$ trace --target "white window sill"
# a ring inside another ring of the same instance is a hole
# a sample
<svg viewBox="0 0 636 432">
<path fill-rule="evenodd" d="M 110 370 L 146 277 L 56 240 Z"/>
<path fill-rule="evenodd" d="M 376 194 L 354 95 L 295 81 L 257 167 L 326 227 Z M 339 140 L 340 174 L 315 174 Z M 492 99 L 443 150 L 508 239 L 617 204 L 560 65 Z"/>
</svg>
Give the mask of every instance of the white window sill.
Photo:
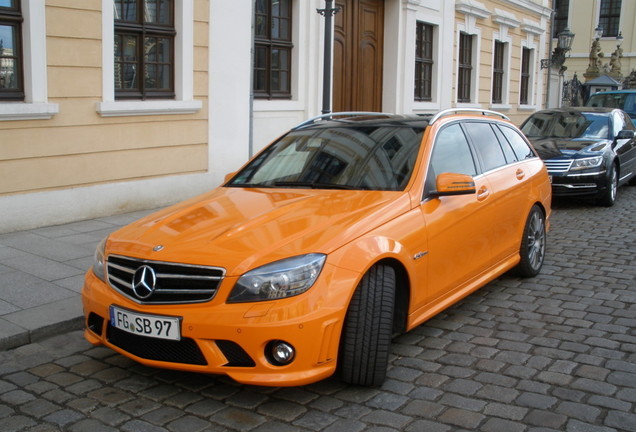
<svg viewBox="0 0 636 432">
<path fill-rule="evenodd" d="M 479 109 L 483 109 L 482 105 L 477 103 L 461 103 L 457 102 L 455 108 L 462 109 L 460 108 Z"/>
<path fill-rule="evenodd" d="M 491 104 L 490 108 L 491 110 L 500 111 L 507 111 L 512 109 L 512 106 L 508 104 Z"/>
<path fill-rule="evenodd" d="M 202 102 L 197 100 L 187 101 L 161 100 L 156 101 L 123 101 L 101 102 L 97 103 L 97 112 L 103 117 L 128 116 L 155 115 L 193 114 L 202 109 Z"/>
<path fill-rule="evenodd" d="M 50 119 L 59 112 L 59 105 L 51 103 L 35 103 L 13 102 L 8 102 L 6 103 L 0 103 L 0 121 L 27 120 L 31 120 Z"/>
<path fill-rule="evenodd" d="M 519 105 L 518 110 L 521 111 L 535 111 L 539 109 L 537 106 L 533 105 Z"/>
</svg>

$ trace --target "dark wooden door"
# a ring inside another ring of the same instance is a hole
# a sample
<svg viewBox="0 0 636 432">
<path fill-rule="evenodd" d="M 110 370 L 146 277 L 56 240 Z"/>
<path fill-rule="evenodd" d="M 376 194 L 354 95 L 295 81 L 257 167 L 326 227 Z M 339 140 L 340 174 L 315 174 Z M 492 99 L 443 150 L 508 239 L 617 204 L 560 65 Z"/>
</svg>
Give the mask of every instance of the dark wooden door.
<svg viewBox="0 0 636 432">
<path fill-rule="evenodd" d="M 382 74 L 383 50 L 384 0 L 336 0 L 336 5 L 342 9 L 335 16 L 334 30 L 333 111 L 382 111 Z"/>
</svg>

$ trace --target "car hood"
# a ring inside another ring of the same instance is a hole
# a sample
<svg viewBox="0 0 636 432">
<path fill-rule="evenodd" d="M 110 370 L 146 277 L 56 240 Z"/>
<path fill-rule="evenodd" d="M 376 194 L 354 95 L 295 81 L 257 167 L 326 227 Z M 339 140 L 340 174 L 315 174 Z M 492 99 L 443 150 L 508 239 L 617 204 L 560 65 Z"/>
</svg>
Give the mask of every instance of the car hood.
<svg viewBox="0 0 636 432">
<path fill-rule="evenodd" d="M 533 139 L 529 139 L 537 151 L 541 159 L 545 160 L 558 157 L 565 155 L 570 155 L 596 145 L 607 143 L 607 140 L 581 140 L 571 139 L 549 138 L 543 138 Z"/>
<path fill-rule="evenodd" d="M 410 209 L 410 198 L 406 192 L 271 189 L 250 189 L 221 187 L 209 193 L 148 216 L 111 234 L 107 244 L 107 254 L 120 254 L 144 259 L 224 267 L 230 275 L 238 275 L 254 267 L 283 258 L 312 252 L 327 253 Z"/>
</svg>

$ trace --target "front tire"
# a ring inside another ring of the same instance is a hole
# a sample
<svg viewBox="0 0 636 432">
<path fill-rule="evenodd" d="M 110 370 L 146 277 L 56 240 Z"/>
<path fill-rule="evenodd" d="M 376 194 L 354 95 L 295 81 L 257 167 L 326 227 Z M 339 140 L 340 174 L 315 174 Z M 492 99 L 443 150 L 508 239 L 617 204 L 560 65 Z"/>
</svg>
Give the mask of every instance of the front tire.
<svg viewBox="0 0 636 432">
<path fill-rule="evenodd" d="M 386 376 L 393 325 L 393 320 L 395 296 L 395 272 L 392 267 L 385 265 L 375 265 L 364 276 L 356 289 L 349 306 L 344 324 L 340 348 L 340 374 L 343 381 L 350 384 L 368 386 L 377 386 L 382 384 Z"/>
<path fill-rule="evenodd" d="M 521 260 L 516 269 L 520 277 L 535 277 L 540 271 L 544 262 L 546 246 L 546 232 L 545 217 L 543 212 L 536 204 L 531 209 L 524 228 L 520 251 Z"/>
<path fill-rule="evenodd" d="M 609 207 L 613 206 L 616 200 L 618 185 L 618 173 L 616 165 L 613 162 L 608 173 L 607 186 L 598 200 L 598 204 L 602 206 Z"/>
</svg>

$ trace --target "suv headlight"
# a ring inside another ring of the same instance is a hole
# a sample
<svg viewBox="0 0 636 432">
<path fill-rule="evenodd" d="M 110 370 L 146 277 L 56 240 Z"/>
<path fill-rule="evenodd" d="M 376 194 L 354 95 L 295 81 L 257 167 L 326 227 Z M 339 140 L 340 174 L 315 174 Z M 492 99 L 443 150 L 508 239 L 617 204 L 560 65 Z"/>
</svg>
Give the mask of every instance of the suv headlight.
<svg viewBox="0 0 636 432">
<path fill-rule="evenodd" d="M 603 160 L 603 156 L 598 156 L 594 157 L 579 159 L 574 159 L 573 163 L 570 170 L 576 170 L 592 168 L 600 166 Z"/>
<path fill-rule="evenodd" d="M 103 281 L 105 281 L 105 246 L 107 238 L 104 238 L 98 245 L 95 250 L 93 267 L 92 268 L 93 272 L 97 277 Z"/>
<path fill-rule="evenodd" d="M 278 261 L 259 267 L 244 274 L 240 277 L 227 300 L 230 303 L 263 301 L 290 297 L 298 295 L 308 290 L 314 284 L 320 273 L 326 259 L 326 255 L 314 253 L 290 258 Z"/>
</svg>

